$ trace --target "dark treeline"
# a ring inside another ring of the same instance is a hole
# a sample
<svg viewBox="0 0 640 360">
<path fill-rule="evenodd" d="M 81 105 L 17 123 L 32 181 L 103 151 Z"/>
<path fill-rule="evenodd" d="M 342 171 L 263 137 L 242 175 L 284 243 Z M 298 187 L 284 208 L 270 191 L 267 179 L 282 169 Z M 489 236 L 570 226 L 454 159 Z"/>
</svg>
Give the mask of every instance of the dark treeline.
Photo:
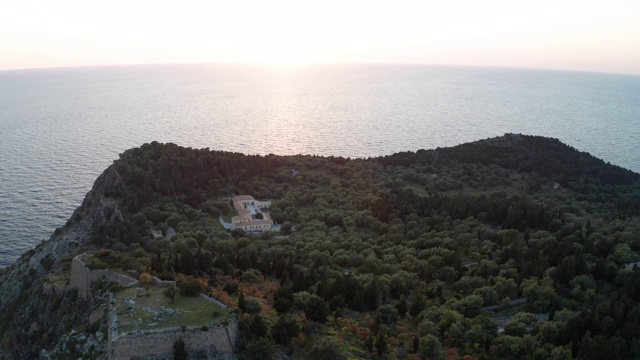
<svg viewBox="0 0 640 360">
<path fill-rule="evenodd" d="M 506 169 L 519 171 L 524 173 L 535 172 L 545 177 L 558 182 L 565 186 L 573 182 L 587 178 L 594 178 L 602 185 L 628 185 L 635 184 L 640 179 L 640 175 L 629 170 L 619 167 L 607 164 L 587 153 L 579 151 L 562 143 L 558 140 L 541 137 L 522 135 L 507 135 L 507 136 L 463 144 L 455 147 L 426 151 L 422 150 L 415 153 L 398 153 L 384 158 L 380 161 L 386 164 L 402 163 L 406 165 L 421 163 L 456 161 L 461 163 L 490 165 L 494 164 Z"/>
</svg>

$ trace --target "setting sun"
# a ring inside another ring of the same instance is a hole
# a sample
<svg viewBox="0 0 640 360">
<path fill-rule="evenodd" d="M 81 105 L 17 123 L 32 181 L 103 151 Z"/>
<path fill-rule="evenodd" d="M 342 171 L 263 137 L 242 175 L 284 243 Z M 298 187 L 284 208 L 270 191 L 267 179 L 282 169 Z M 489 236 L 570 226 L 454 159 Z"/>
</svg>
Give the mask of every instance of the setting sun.
<svg viewBox="0 0 640 360">
<path fill-rule="evenodd" d="M 141 63 L 246 63 L 298 65 L 308 63 L 409 63 L 531 67 L 640 73 L 640 3 L 627 1 L 570 1 L 559 3 L 547 0 L 531 3 L 497 1 L 481 2 L 464 1 L 454 3 L 399 1 L 301 3 L 292 1 L 258 2 L 218 2 L 190 1 L 183 3 L 142 1 L 131 3 L 120 0 L 107 3 L 90 3 L 74 0 L 63 0 L 55 3 L 9 0 L 3 7 L 0 25 L 0 69 L 38 67 Z"/>
</svg>

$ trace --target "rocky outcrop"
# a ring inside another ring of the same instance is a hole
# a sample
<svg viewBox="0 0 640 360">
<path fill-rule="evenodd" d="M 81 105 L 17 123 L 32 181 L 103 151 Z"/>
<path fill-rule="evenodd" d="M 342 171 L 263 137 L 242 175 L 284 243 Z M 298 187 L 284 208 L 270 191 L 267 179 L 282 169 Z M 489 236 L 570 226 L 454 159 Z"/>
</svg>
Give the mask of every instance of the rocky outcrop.
<svg viewBox="0 0 640 360">
<path fill-rule="evenodd" d="M 38 320 L 47 317 L 51 314 L 43 314 L 41 310 L 45 308 L 51 296 L 60 296 L 51 291 L 43 291 L 43 285 L 48 274 L 55 265 L 83 243 L 91 239 L 92 234 L 100 225 L 121 220 L 122 216 L 115 204 L 103 201 L 106 193 L 114 193 L 123 186 L 122 181 L 114 166 L 110 166 L 96 180 L 92 189 L 86 195 L 81 206 L 75 210 L 67 225 L 57 230 L 51 238 L 24 254 L 12 265 L 0 272 L 0 307 L 4 313 L 0 319 L 0 357 L 23 359 L 32 358 L 37 348 L 35 342 L 39 339 L 34 334 L 32 324 L 36 324 L 35 329 L 39 329 Z M 58 339 L 48 338 L 49 343 L 54 342 Z"/>
</svg>

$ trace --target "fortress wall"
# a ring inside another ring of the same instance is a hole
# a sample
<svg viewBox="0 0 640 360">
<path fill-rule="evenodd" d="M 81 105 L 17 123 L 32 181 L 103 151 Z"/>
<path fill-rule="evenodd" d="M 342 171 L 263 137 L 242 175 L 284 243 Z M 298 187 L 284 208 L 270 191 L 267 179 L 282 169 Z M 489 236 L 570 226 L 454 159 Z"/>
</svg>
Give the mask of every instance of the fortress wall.
<svg viewBox="0 0 640 360">
<path fill-rule="evenodd" d="M 161 286 L 166 286 L 175 285 L 176 283 L 175 281 L 163 280 L 162 280 L 155 276 L 152 276 L 152 282 L 154 285 Z"/>
<path fill-rule="evenodd" d="M 70 288 L 78 290 L 78 295 L 83 298 L 88 298 L 91 294 L 91 286 L 96 280 L 103 279 L 110 282 L 115 282 L 126 287 L 134 286 L 138 283 L 135 279 L 103 269 L 97 270 L 89 270 L 81 259 L 82 254 L 72 259 L 70 281 Z"/>
<path fill-rule="evenodd" d="M 137 286 L 139 285 L 139 281 L 129 277 L 116 273 L 112 272 L 108 270 L 102 270 L 100 271 L 104 271 L 104 277 L 106 281 L 110 282 L 114 282 L 119 284 L 125 287 L 132 287 Z"/>
<path fill-rule="evenodd" d="M 121 360 L 139 357 L 150 356 L 163 356 L 172 358 L 174 344 L 180 339 L 185 342 L 185 349 L 189 352 L 204 352 L 208 354 L 225 354 L 230 356 L 235 351 L 235 343 L 238 331 L 237 321 L 231 320 L 228 326 L 212 326 L 206 332 L 200 328 L 195 328 L 183 330 L 179 329 L 168 329 L 157 331 L 147 331 L 134 334 L 124 334 L 110 341 L 109 352 L 109 360 Z"/>
<path fill-rule="evenodd" d="M 229 312 L 232 312 L 232 309 L 228 306 L 220 301 L 204 294 L 202 293 L 199 295 L 208 301 L 213 303 L 219 306 L 223 309 Z"/>
<path fill-rule="evenodd" d="M 90 294 L 91 292 L 91 284 L 95 280 L 92 275 L 92 271 L 88 269 L 82 261 L 77 257 L 73 257 L 71 266 L 70 287 L 73 289 L 77 289 L 79 296 L 86 299 Z"/>
</svg>

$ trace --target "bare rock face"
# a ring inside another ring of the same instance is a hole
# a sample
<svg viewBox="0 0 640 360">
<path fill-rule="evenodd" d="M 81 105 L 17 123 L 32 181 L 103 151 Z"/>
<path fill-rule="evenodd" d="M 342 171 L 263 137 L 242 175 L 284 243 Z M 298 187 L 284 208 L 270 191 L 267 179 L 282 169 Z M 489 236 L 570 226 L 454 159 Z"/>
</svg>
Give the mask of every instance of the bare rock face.
<svg viewBox="0 0 640 360">
<path fill-rule="evenodd" d="M 76 209 L 68 223 L 64 227 L 57 229 L 50 239 L 39 244 L 36 248 L 25 253 L 13 264 L 0 272 L 0 308 L 6 314 L 0 321 L 0 340 L 0 357 L 13 358 L 30 358 L 34 355 L 23 350 L 38 348 L 34 342 L 38 340 L 37 334 L 41 326 L 35 318 L 47 318 L 48 313 L 43 314 L 52 295 L 47 291 L 43 291 L 43 283 L 52 267 L 81 244 L 91 239 L 92 234 L 100 225 L 122 220 L 122 214 L 115 204 L 109 201 L 109 194 L 115 194 L 124 187 L 122 181 L 114 166 L 110 166 L 96 180 L 92 189 L 86 195 L 81 206 Z M 52 342 L 57 339 L 47 339 Z"/>
</svg>

